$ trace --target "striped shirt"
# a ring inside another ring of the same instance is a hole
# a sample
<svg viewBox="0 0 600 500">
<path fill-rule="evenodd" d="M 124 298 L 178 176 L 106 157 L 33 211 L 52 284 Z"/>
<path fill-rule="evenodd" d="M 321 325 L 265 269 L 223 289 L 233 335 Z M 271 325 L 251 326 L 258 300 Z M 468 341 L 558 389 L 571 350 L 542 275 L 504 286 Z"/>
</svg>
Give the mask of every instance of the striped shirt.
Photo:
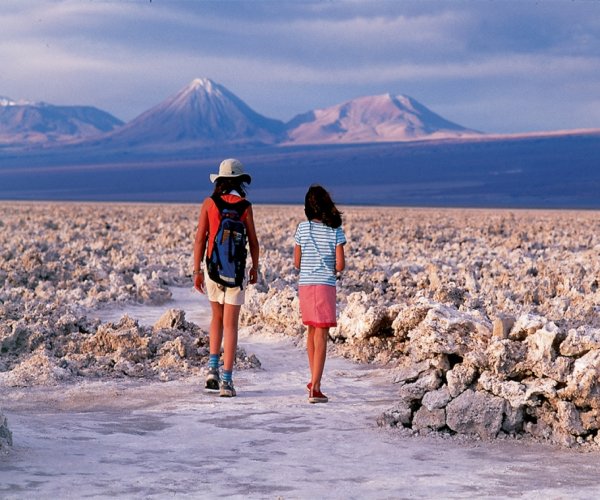
<svg viewBox="0 0 600 500">
<path fill-rule="evenodd" d="M 332 228 L 320 222 L 314 221 L 304 221 L 299 224 L 295 236 L 295 243 L 301 247 L 301 259 L 299 285 L 309 285 L 319 284 L 335 286 L 336 282 L 335 273 L 336 245 L 346 244 L 346 237 L 341 227 Z"/>
</svg>

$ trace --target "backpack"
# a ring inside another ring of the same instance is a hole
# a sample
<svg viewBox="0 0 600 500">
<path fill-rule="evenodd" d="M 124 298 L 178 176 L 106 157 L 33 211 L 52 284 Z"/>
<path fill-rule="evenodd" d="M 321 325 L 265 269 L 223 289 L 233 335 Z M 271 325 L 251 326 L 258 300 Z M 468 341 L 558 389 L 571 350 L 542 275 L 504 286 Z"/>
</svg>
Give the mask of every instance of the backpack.
<svg viewBox="0 0 600 500">
<path fill-rule="evenodd" d="M 208 275 L 213 281 L 227 287 L 242 287 L 245 274 L 247 252 L 246 248 L 247 238 L 246 226 L 240 219 L 246 209 L 252 204 L 244 199 L 234 203 L 225 202 L 220 196 L 214 195 L 211 198 L 219 210 L 220 222 L 213 243 L 211 254 L 207 256 L 206 263 Z"/>
</svg>

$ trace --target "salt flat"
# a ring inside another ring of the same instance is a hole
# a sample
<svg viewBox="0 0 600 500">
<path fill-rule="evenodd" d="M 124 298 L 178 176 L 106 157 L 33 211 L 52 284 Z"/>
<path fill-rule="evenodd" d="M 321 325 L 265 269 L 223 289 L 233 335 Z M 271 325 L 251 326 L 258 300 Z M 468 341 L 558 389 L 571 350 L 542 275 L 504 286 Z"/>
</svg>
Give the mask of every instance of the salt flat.
<svg viewBox="0 0 600 500">
<path fill-rule="evenodd" d="M 332 399 L 327 405 L 308 405 L 304 388 L 307 371 L 304 352 L 289 339 L 251 335 L 246 330 L 241 345 L 262 359 L 263 369 L 236 372 L 239 397 L 230 400 L 203 393 L 198 378 L 168 382 L 120 381 L 87 382 L 67 387 L 11 389 L 4 403 L 15 435 L 14 450 L 0 458 L 0 497 L 5 498 L 103 498 L 107 497 L 130 498 L 418 498 L 593 498 L 600 493 L 596 472 L 600 464 L 600 456 L 566 450 L 529 442 L 505 441 L 485 442 L 452 438 L 410 437 L 398 431 L 377 429 L 375 417 L 394 401 L 396 391 L 390 383 L 391 371 L 335 358 L 328 359 L 325 381 Z"/>
<path fill-rule="evenodd" d="M 333 329 L 324 385 L 332 403 L 315 407 L 306 404 L 303 332 L 298 316 L 292 255 L 294 229 L 303 216 L 301 206 L 255 206 L 257 230 L 262 246 L 260 282 L 249 289 L 241 320 L 245 328 L 235 374 L 240 396 L 231 402 L 209 396 L 199 390 L 206 365 L 206 306 L 198 297 L 183 299 L 178 290 L 191 290 L 191 248 L 199 207 L 190 205 L 2 203 L 0 207 L 0 411 L 8 420 L 5 428 L 0 414 L 0 493 L 4 496 L 110 496 L 231 496 L 266 498 L 349 497 L 524 496 L 534 498 L 550 495 L 590 498 L 598 493 L 593 471 L 597 468 L 600 420 L 600 286 L 600 217 L 593 211 L 485 210 L 343 207 L 349 262 L 338 284 L 339 326 Z M 110 316 L 115 307 L 125 307 L 130 317 Z M 10 428 L 13 445 L 1 434 Z"/>
</svg>

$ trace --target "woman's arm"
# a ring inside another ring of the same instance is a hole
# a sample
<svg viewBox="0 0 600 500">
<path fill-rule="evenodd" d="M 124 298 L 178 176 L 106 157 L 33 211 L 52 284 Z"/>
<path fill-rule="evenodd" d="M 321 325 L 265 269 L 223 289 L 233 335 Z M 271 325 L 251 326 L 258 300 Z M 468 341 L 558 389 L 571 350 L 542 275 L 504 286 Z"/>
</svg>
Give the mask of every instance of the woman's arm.
<svg viewBox="0 0 600 500">
<path fill-rule="evenodd" d="M 336 246 L 336 261 L 335 268 L 336 272 L 340 272 L 344 270 L 345 266 L 345 260 L 344 245 L 340 244 Z"/>
<path fill-rule="evenodd" d="M 194 244 L 193 271 L 194 286 L 200 293 L 205 293 L 204 284 L 204 277 L 201 271 L 201 267 L 203 257 L 206 250 L 206 245 L 208 237 L 208 231 L 209 227 L 208 220 L 208 209 L 209 197 L 203 203 L 200 213 L 198 223 Z"/>
<path fill-rule="evenodd" d="M 296 244 L 294 248 L 294 267 L 298 269 L 300 269 L 301 261 L 301 254 L 302 254 L 300 245 Z"/>
<path fill-rule="evenodd" d="M 259 260 L 260 249 L 253 218 L 252 206 L 250 206 L 247 213 L 246 224 L 248 238 L 248 242 L 252 264 L 249 274 L 249 284 L 255 284 L 258 278 Z"/>
</svg>

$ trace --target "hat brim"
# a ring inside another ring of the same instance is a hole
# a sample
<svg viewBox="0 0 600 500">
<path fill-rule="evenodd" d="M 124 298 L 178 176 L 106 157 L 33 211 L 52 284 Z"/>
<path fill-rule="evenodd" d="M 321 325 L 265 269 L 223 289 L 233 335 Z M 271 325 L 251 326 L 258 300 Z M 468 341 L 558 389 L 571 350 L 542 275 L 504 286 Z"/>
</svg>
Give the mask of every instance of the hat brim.
<svg viewBox="0 0 600 500">
<path fill-rule="evenodd" d="M 210 174 L 210 180 L 213 184 L 217 179 L 222 178 L 240 178 L 241 182 L 245 182 L 248 184 L 252 183 L 251 182 L 251 176 L 247 174 L 243 173 L 245 174 L 232 175 L 228 175 Z"/>
</svg>

